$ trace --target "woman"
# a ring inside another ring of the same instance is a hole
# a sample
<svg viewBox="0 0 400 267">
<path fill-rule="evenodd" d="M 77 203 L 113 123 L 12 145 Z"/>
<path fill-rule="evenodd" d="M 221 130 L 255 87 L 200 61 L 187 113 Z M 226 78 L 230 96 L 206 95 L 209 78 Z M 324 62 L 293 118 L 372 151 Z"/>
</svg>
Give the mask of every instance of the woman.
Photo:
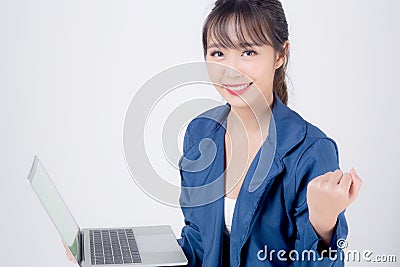
<svg viewBox="0 0 400 267">
<path fill-rule="evenodd" d="M 289 55 L 288 26 L 280 0 L 217 0 L 214 7 L 204 23 L 203 34 L 204 58 L 209 64 L 209 73 L 216 88 L 228 103 L 211 109 L 192 120 L 187 128 L 184 141 L 184 153 L 180 163 L 182 186 L 181 203 L 185 221 L 179 242 L 189 260 L 189 266 L 340 266 L 344 265 L 337 242 L 347 237 L 347 226 L 344 211 L 356 197 L 361 185 L 361 180 L 353 169 L 348 173 L 343 173 L 338 167 L 338 150 L 334 141 L 287 106 L 288 96 L 285 78 Z M 194 171 L 196 163 L 210 151 L 204 148 L 200 154 L 200 142 L 205 139 L 212 140 L 216 147 L 214 162 L 200 171 Z M 212 196 L 206 201 L 207 196 L 215 195 L 214 189 L 204 194 L 197 194 L 189 189 L 216 183 L 222 172 L 224 179 L 224 196 L 218 199 Z M 257 175 L 257 167 L 262 169 L 264 165 L 268 165 L 264 176 Z"/>
</svg>

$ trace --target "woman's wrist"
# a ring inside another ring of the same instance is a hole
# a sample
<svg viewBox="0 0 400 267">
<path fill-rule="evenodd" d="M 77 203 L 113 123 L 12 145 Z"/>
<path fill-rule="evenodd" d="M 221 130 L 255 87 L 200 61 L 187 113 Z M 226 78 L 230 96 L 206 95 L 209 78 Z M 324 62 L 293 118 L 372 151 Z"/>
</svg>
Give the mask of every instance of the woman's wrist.
<svg viewBox="0 0 400 267">
<path fill-rule="evenodd" d="M 334 229 L 336 225 L 337 221 L 337 217 L 333 219 L 330 219 L 318 217 L 314 217 L 310 215 L 309 218 L 310 222 L 318 236 L 322 239 L 325 244 L 325 245 L 329 246 L 333 235 Z"/>
</svg>

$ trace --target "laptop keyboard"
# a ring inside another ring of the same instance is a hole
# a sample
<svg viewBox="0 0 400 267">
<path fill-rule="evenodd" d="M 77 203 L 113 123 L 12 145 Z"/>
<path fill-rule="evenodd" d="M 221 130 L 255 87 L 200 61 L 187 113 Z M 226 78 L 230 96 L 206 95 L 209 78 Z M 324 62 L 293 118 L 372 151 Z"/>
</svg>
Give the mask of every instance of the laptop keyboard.
<svg viewBox="0 0 400 267">
<path fill-rule="evenodd" d="M 104 229 L 100 230 L 89 230 L 90 238 L 90 245 L 91 263 L 92 265 L 113 264 L 141 263 L 141 259 L 138 250 L 133 231 L 132 229 Z"/>
</svg>

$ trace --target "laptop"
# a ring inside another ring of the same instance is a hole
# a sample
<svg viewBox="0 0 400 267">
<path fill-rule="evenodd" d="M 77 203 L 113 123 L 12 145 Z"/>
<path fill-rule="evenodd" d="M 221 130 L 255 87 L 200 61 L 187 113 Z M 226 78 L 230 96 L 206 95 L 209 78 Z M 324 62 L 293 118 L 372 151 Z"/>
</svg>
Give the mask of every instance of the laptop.
<svg viewBox="0 0 400 267">
<path fill-rule="evenodd" d="M 171 227 L 167 225 L 153 226 L 105 228 L 100 228 L 80 229 L 44 167 L 35 155 L 33 162 L 28 178 L 29 182 L 54 224 L 66 245 L 81 267 L 95 266 L 166 266 L 187 265 L 188 262 L 181 248 L 176 239 Z"/>
</svg>

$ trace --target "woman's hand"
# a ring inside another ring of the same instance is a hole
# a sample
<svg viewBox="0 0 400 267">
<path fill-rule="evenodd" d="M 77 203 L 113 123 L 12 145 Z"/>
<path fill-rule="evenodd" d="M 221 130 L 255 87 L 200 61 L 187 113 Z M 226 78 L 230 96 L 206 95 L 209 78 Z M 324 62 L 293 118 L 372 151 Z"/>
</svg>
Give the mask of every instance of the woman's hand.
<svg viewBox="0 0 400 267">
<path fill-rule="evenodd" d="M 76 264 L 77 264 L 77 262 L 75 258 L 71 253 L 69 249 L 65 243 L 63 242 L 65 241 L 62 241 L 63 247 L 64 245 L 66 255 L 68 260 Z"/>
<path fill-rule="evenodd" d="M 307 188 L 307 201 L 309 212 L 309 218 L 312 225 L 317 233 L 327 245 L 329 245 L 338 216 L 344 210 L 355 200 L 361 187 L 362 181 L 356 173 L 353 167 L 349 173 L 344 173 L 340 170 L 336 170 L 333 172 L 327 172 L 327 173 L 317 177 L 310 181 Z"/>
</svg>

